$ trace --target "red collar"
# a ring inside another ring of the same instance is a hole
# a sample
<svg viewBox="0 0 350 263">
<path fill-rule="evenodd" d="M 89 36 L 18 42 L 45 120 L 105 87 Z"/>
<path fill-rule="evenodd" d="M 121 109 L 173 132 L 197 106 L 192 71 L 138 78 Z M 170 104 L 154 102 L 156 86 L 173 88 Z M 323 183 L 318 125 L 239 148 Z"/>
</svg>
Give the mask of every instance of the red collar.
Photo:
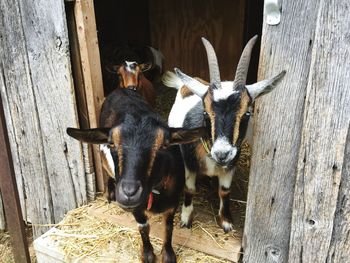
<svg viewBox="0 0 350 263">
<path fill-rule="evenodd" d="M 153 193 L 152 191 L 149 195 L 147 206 L 147 210 L 150 210 L 152 206 L 153 202 Z"/>
<path fill-rule="evenodd" d="M 170 176 L 167 176 L 163 178 L 160 184 L 162 189 L 166 190 L 167 188 Z M 147 210 L 150 210 L 152 208 L 153 200 L 154 199 L 153 196 L 153 189 L 149 195 L 147 205 Z M 159 190 L 158 193 L 159 195 Z"/>
</svg>

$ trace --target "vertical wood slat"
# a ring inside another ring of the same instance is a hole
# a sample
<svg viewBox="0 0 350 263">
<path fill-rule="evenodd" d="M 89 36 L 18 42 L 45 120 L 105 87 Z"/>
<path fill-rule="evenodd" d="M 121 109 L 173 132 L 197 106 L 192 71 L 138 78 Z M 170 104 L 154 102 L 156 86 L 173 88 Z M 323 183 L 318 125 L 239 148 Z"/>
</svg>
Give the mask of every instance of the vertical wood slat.
<svg viewBox="0 0 350 263">
<path fill-rule="evenodd" d="M 26 145 L 29 139 L 21 135 L 21 130 L 30 130 L 36 134 L 36 130 L 33 126 L 33 121 L 27 122 L 24 120 L 31 120 L 37 116 L 31 117 L 23 108 L 30 108 L 30 99 L 32 98 L 31 87 L 32 86 L 28 70 L 28 61 L 25 50 L 25 44 L 21 19 L 20 19 L 18 2 L 14 3 L 11 1 L 0 1 L 0 26 L 3 35 L 6 35 L 6 38 L 0 38 L 0 91 L 7 123 L 8 133 L 12 154 L 18 190 L 21 204 L 22 212 L 24 220 L 27 220 L 25 189 L 22 175 L 23 167 L 26 164 L 26 169 L 31 170 L 40 163 L 40 160 L 34 159 L 29 155 L 26 148 L 23 149 L 22 154 L 23 163 L 20 162 L 18 148 L 14 146 Z M 22 87 L 28 87 L 21 92 L 26 99 L 18 107 L 15 102 L 20 100 L 20 94 L 18 89 Z M 41 204 L 47 204 L 47 196 L 46 193 L 42 196 Z M 41 180 L 41 174 L 38 174 L 38 180 Z M 17 58 L 15 63 L 13 58 Z M 9 102 L 9 98 L 13 102 Z"/>
<path fill-rule="evenodd" d="M 310 43 L 313 41 L 317 18 L 317 8 L 320 1 L 314 0 L 310 1 L 280 1 L 282 11 L 281 22 L 278 26 L 270 26 L 266 24 L 266 14 L 264 14 L 264 20 L 259 63 L 258 80 L 275 75 L 282 70 L 288 71 L 282 82 L 270 93 L 257 100 L 254 115 L 254 142 L 249 184 L 246 217 L 243 241 L 244 253 L 244 262 L 288 262 L 289 242 L 294 188 L 302 126 L 304 102 L 311 58 Z"/>
<path fill-rule="evenodd" d="M 13 256 L 16 263 L 23 263 L 25 262 L 30 263 L 30 259 L 27 240 L 24 225 L 20 204 L 14 170 L 10 147 L 7 132 L 5 116 L 2 103 L 1 96 L 0 97 L 0 149 L 1 147 L 0 156 L 0 189 L 3 194 L 5 216 L 8 224 L 8 228 L 11 238 Z"/>
<path fill-rule="evenodd" d="M 337 205 L 334 221 L 331 241 L 328 253 L 326 262 L 345 262 L 349 261 L 350 257 L 350 244 L 349 240 L 350 230 L 350 127 L 349 125 L 344 154 L 343 168 L 342 166 L 341 179 L 338 196 Z"/>
<path fill-rule="evenodd" d="M 87 101 L 86 100 L 86 96 L 82 66 L 79 46 L 77 29 L 74 11 L 74 3 L 66 4 L 67 23 L 70 43 L 70 48 L 72 64 L 72 68 L 78 113 L 80 128 L 86 129 L 90 128 L 90 124 Z M 93 156 L 92 145 L 83 144 L 84 165 L 86 178 L 87 188 L 87 196 L 89 202 L 95 199 L 96 191 L 96 179 Z"/>
<path fill-rule="evenodd" d="M 346 159 L 345 150 L 350 120 L 350 90 L 349 86 L 350 74 L 350 65 L 348 60 L 350 56 L 349 33 L 350 20 L 349 15 L 350 5 L 348 1 L 342 0 L 337 2 L 327 1 L 320 1 L 319 9 L 314 11 L 318 13 L 318 18 L 312 52 L 312 59 L 308 81 L 302 134 L 301 149 L 299 155 L 297 178 L 295 188 L 289 258 L 289 262 L 327 262 L 345 262 L 350 260 L 350 250 L 341 250 L 349 246 L 349 240 L 345 244 L 338 243 L 340 247 L 330 242 L 345 242 L 345 236 L 334 236 L 338 234 L 349 235 L 350 222 L 348 218 L 344 217 L 349 211 L 349 207 L 344 207 L 345 211 L 339 211 L 344 204 L 338 204 L 338 216 L 335 215 L 337 202 L 343 202 L 342 196 L 349 190 L 343 187 L 349 183 Z M 344 261 L 338 261 L 334 259 L 341 257 L 342 253 L 347 254 L 348 258 Z M 340 249 L 329 254 L 330 247 Z M 343 217 L 343 222 L 339 221 Z"/>
<path fill-rule="evenodd" d="M 65 131 L 68 126 L 77 126 L 77 117 L 74 101 L 74 92 L 71 75 L 67 31 L 63 1 L 18 1 L 14 2 L 5 0 L 0 2 L 1 12 L 1 26 L 3 30 L 0 59 L 1 73 L 0 83 L 12 153 L 14 157 L 15 172 L 23 210 L 27 220 L 35 224 L 57 223 L 67 211 L 86 202 L 86 184 L 84 173 L 82 151 L 80 143 L 69 137 Z M 39 228 L 34 225 L 34 237 L 43 232 L 46 228 Z"/>
<path fill-rule="evenodd" d="M 85 89 L 86 101 L 87 105 L 89 122 L 92 129 L 98 126 L 99 115 L 104 97 L 100 59 L 96 29 L 93 1 L 91 0 L 76 0 L 74 10 L 76 22 L 82 69 Z M 104 192 L 104 183 L 99 146 L 94 145 L 93 150 L 95 169 L 97 181 L 97 187 L 99 191 Z"/>
</svg>

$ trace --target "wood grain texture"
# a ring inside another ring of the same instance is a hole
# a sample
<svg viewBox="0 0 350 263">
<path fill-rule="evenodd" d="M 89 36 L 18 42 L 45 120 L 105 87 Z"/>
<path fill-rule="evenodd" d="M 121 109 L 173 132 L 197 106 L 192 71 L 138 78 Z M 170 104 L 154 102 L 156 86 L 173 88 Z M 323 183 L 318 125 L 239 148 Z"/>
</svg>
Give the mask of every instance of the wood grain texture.
<svg viewBox="0 0 350 263">
<path fill-rule="evenodd" d="M 289 258 L 289 262 L 326 262 L 327 258 L 332 262 L 349 262 L 350 256 L 344 261 L 333 261 L 332 254 L 337 258 L 343 255 L 349 256 L 349 242 L 348 237 L 333 235 L 340 234 L 349 234 L 349 218 L 345 218 L 349 211 L 349 207 L 335 215 L 338 201 L 343 202 L 342 198 L 348 189 L 344 189 L 344 185 L 348 184 L 347 169 L 344 159 L 349 158 L 345 154 L 350 118 L 350 91 L 349 87 L 350 73 L 350 65 L 348 59 L 350 55 L 350 44 L 349 17 L 350 3 L 345 0 L 335 2 L 321 1 L 319 7 L 313 11 L 318 14 L 315 36 L 312 52 L 312 59 L 307 88 L 306 101 L 303 122 L 302 138 L 298 164 L 297 177 L 295 188 Z M 339 249 L 335 252 L 330 252 L 330 247 Z M 346 204 L 338 204 L 339 209 Z M 330 245 L 333 237 L 333 242 L 339 243 Z"/>
<path fill-rule="evenodd" d="M 350 239 L 349 241 L 350 233 L 350 127 L 349 125 L 348 133 L 346 141 L 346 148 L 345 148 L 343 165 L 341 175 L 341 179 L 338 196 L 332 233 L 332 237 L 328 253 L 326 262 L 348 262 L 350 258 Z"/>
<path fill-rule="evenodd" d="M 254 113 L 254 142 L 249 184 L 246 216 L 243 242 L 244 252 L 244 262 L 288 262 L 290 229 L 295 179 L 301 136 L 304 102 L 311 59 L 311 44 L 314 38 L 314 31 L 316 27 L 317 15 L 316 11 L 320 1 L 312 1 L 279 1 L 282 9 L 281 23 L 277 26 L 270 26 L 265 23 L 266 15 L 264 15 L 263 34 L 261 44 L 258 79 L 260 80 L 277 74 L 283 70 L 288 71 L 281 83 L 270 93 L 257 100 Z"/>
<path fill-rule="evenodd" d="M 76 99 L 79 122 L 80 128 L 85 129 L 90 128 L 90 122 L 85 89 L 83 72 L 79 46 L 77 28 L 74 11 L 74 3 L 70 3 L 66 5 L 67 24 L 69 37 L 71 58 L 72 64 L 72 69 L 74 84 Z M 93 145 L 83 144 L 82 145 L 84 160 L 84 166 L 86 178 L 87 192 L 87 196 L 89 202 L 95 199 L 96 189 L 96 179 L 92 146 Z"/>
<path fill-rule="evenodd" d="M 68 210 L 82 204 L 86 201 L 86 184 L 84 174 L 81 145 L 76 141 L 68 136 L 65 131 L 68 126 L 77 126 L 77 114 L 75 108 L 74 92 L 71 75 L 67 31 L 63 1 L 53 1 L 1 1 L 1 25 L 2 31 L 0 60 L 1 70 L 1 89 L 7 122 L 16 176 L 24 217 L 33 223 L 44 224 L 58 222 Z M 35 236 L 43 232 L 46 228 L 34 228 Z"/>
<path fill-rule="evenodd" d="M 229 0 L 218 1 L 210 0 L 206 1 L 194 0 L 171 0 L 167 1 L 157 0 L 149 1 L 149 7 L 151 35 L 151 45 L 159 49 L 165 55 L 165 70 L 173 70 L 174 67 L 178 67 L 186 73 L 190 75 L 198 76 L 208 81 L 209 75 L 206 53 L 201 41 L 201 37 L 207 38 L 212 44 L 217 53 L 221 74 L 222 80 L 233 80 L 236 66 L 242 50 L 243 36 L 244 8 L 244 0 L 238 0 L 233 1 Z"/>
<path fill-rule="evenodd" d="M 91 128 L 95 128 L 98 126 L 99 116 L 104 97 L 102 78 L 100 59 L 96 29 L 95 17 L 93 1 L 91 0 L 77 0 L 75 3 L 74 9 L 77 31 L 82 71 L 88 114 L 89 123 Z M 100 151 L 98 145 L 92 145 L 94 159 L 96 178 L 98 191 L 104 192 L 104 181 L 101 162 Z"/>
</svg>

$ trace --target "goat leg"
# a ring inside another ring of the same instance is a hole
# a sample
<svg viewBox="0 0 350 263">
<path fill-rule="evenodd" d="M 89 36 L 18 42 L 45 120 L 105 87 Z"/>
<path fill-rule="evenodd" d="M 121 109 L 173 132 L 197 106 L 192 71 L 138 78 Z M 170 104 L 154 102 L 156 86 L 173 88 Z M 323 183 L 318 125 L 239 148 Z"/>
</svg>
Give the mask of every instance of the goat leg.
<svg viewBox="0 0 350 263">
<path fill-rule="evenodd" d="M 219 222 L 225 233 L 232 231 L 233 229 L 232 219 L 230 209 L 230 188 L 232 180 L 232 174 L 226 174 L 218 177 L 219 181 L 219 195 L 220 199 L 219 218 Z"/>
<path fill-rule="evenodd" d="M 172 241 L 173 225 L 174 217 L 176 209 L 174 208 L 173 208 L 163 213 L 163 217 L 165 228 L 165 235 L 162 250 L 162 263 L 176 263 L 176 256 L 172 246 Z"/>
<path fill-rule="evenodd" d="M 184 203 L 182 207 L 181 217 L 180 226 L 189 228 L 192 226 L 193 214 L 193 205 L 192 200 L 194 195 L 196 191 L 196 173 L 191 171 L 186 167 L 185 171 L 186 171 L 185 177 L 186 179 L 186 186 L 184 192 Z"/>
<path fill-rule="evenodd" d="M 156 257 L 155 256 L 152 245 L 150 241 L 149 235 L 150 231 L 150 226 L 148 222 L 148 219 L 144 212 L 145 211 L 134 211 L 133 214 L 137 223 L 138 223 L 138 226 L 142 241 L 141 255 L 142 261 L 144 263 L 151 263 L 155 262 Z"/>
</svg>

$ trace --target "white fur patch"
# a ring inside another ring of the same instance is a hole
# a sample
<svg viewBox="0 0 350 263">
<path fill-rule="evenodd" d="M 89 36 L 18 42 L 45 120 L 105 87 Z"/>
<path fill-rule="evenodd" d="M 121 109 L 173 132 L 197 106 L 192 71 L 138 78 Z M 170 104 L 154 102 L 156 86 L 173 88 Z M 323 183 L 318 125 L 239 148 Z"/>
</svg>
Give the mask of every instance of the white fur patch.
<svg viewBox="0 0 350 263">
<path fill-rule="evenodd" d="M 107 146 L 108 145 L 102 144 L 100 146 L 100 150 L 105 157 L 106 157 L 108 165 L 110 169 L 113 173 L 113 175 L 115 171 L 115 167 L 114 163 L 110 150 Z"/>
<path fill-rule="evenodd" d="M 209 176 L 217 176 L 218 174 L 218 170 L 216 162 L 211 158 L 207 156 L 205 158 L 206 171 L 206 175 Z"/>
<path fill-rule="evenodd" d="M 213 89 L 213 97 L 214 101 L 225 100 L 231 95 L 238 92 L 233 89 L 233 81 L 223 81 L 225 82 L 221 82 L 221 89 Z"/>
<path fill-rule="evenodd" d="M 181 215 L 181 223 L 187 225 L 189 224 L 191 217 L 191 215 L 193 211 L 193 204 L 191 203 L 192 204 L 186 207 L 183 203 Z"/>
<path fill-rule="evenodd" d="M 233 226 L 232 223 L 230 223 L 226 221 L 222 221 L 222 228 L 226 230 L 226 231 L 230 231 L 233 230 Z"/>
<path fill-rule="evenodd" d="M 176 98 L 168 118 L 168 123 L 169 127 L 179 128 L 183 127 L 183 124 L 186 116 L 188 112 L 192 109 L 200 102 L 202 102 L 202 100 L 199 96 L 195 95 L 190 96 L 183 98 L 180 92 L 178 90 Z"/>
<path fill-rule="evenodd" d="M 170 71 L 166 71 L 162 76 L 162 82 L 165 86 L 174 88 L 178 90 L 185 85 L 183 83 L 181 80 L 175 73 Z"/>
<path fill-rule="evenodd" d="M 137 223 L 138 227 L 141 228 L 142 228 L 146 227 L 150 224 L 147 222 L 143 224 Z"/>
<path fill-rule="evenodd" d="M 185 181 L 187 189 L 192 190 L 190 191 L 195 191 L 196 189 L 196 173 L 194 173 L 190 171 L 186 168 L 185 169 L 185 175 L 186 181 Z"/>
<path fill-rule="evenodd" d="M 234 169 L 233 169 L 228 173 L 221 174 L 218 176 L 219 182 L 219 186 L 221 187 L 230 188 L 232 181 L 234 173 Z"/>
<path fill-rule="evenodd" d="M 211 150 L 211 155 L 214 160 L 218 162 L 228 162 L 232 160 L 236 156 L 237 152 L 237 148 L 231 144 L 229 142 L 227 138 L 225 137 L 220 137 L 216 139 Z M 220 160 L 220 156 L 225 155 L 226 153 L 226 156 L 224 160 Z"/>
<path fill-rule="evenodd" d="M 136 73 L 135 69 L 132 69 L 131 67 L 132 65 L 138 63 L 134 61 L 129 62 L 131 61 L 125 61 L 125 62 L 127 66 L 126 65 L 126 70 L 132 73 Z"/>
</svg>

